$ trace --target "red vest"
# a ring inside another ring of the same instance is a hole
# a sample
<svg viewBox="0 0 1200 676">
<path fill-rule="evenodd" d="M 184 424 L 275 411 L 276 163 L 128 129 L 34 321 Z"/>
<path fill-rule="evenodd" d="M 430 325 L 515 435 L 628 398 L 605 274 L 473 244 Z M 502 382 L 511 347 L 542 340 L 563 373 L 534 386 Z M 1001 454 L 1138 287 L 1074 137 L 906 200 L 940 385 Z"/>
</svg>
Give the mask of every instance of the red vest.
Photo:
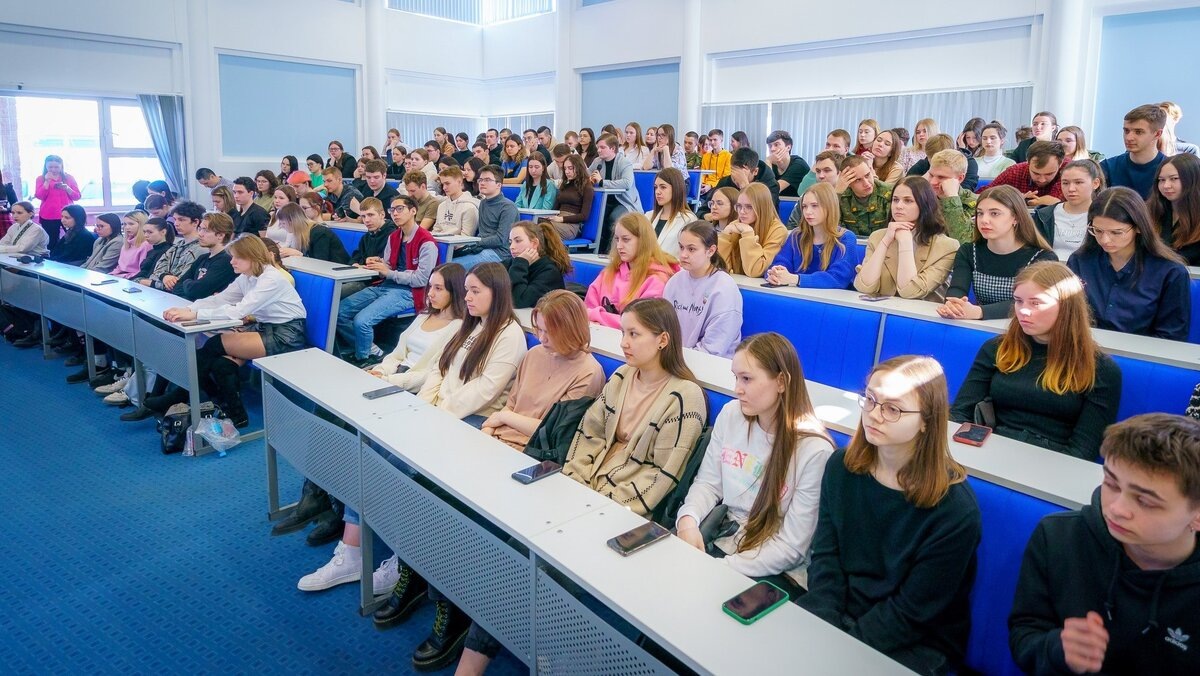
<svg viewBox="0 0 1200 676">
<path fill-rule="evenodd" d="M 389 237 L 388 245 L 390 256 L 388 263 L 393 270 L 403 269 L 410 271 L 417 269 L 419 260 L 420 249 L 426 242 L 433 243 L 436 249 L 436 241 L 429 231 L 417 226 L 416 231 L 411 241 L 403 242 L 404 232 L 398 227 Z M 424 310 L 425 287 L 419 288 L 411 288 L 415 310 L 418 314 Z M 402 249 L 404 253 L 404 261 L 399 261 Z M 399 267 L 403 262 L 403 268 Z"/>
</svg>

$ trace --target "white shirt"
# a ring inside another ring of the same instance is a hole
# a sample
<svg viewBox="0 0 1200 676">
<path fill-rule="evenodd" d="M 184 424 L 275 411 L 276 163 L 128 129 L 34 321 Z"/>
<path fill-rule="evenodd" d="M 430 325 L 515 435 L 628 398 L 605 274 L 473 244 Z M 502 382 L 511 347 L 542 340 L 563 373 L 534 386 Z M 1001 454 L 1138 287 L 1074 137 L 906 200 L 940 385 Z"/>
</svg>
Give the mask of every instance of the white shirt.
<svg viewBox="0 0 1200 676">
<path fill-rule="evenodd" d="M 296 290 L 283 274 L 273 266 L 267 266 L 260 276 L 239 275 L 228 287 L 219 293 L 192 303 L 190 308 L 196 311 L 198 319 L 218 320 L 231 319 L 240 320 L 251 315 L 260 323 L 281 324 L 294 319 L 306 317 L 306 311 Z"/>
<path fill-rule="evenodd" d="M 1064 203 L 1058 203 L 1054 209 L 1054 239 L 1052 246 L 1060 261 L 1066 261 L 1082 244 L 1086 234 L 1088 211 L 1077 214 L 1070 214 L 1065 211 Z"/>
<path fill-rule="evenodd" d="M 29 254 L 47 257 L 49 236 L 45 229 L 31 219 L 22 225 L 12 224 L 0 242 L 0 253 L 17 254 Z"/>
</svg>

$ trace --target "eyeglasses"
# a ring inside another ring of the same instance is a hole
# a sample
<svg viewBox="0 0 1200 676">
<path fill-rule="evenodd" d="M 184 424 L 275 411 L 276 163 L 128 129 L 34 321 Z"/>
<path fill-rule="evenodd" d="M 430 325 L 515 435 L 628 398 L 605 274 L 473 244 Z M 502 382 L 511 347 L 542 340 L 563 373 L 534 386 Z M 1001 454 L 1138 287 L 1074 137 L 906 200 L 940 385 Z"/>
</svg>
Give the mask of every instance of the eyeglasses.
<svg viewBox="0 0 1200 676">
<path fill-rule="evenodd" d="M 487 183 L 493 183 L 497 182 L 495 178 L 489 177 L 477 177 L 476 182 L 480 184 Z"/>
<path fill-rule="evenodd" d="M 1098 230 L 1092 226 L 1088 226 L 1087 231 L 1096 238 L 1099 239 L 1103 237 L 1119 237 L 1124 235 L 1131 231 L 1133 228 L 1129 227 L 1112 230 Z"/>
<path fill-rule="evenodd" d="M 745 211 L 752 210 L 752 205 L 746 204 L 739 204 L 734 204 L 734 208 L 738 211 Z"/>
<path fill-rule="evenodd" d="M 914 411 L 904 410 L 891 403 L 879 403 L 870 393 L 865 393 L 858 397 L 858 403 L 863 412 L 872 412 L 877 406 L 881 408 L 882 416 L 885 421 L 892 422 L 898 422 L 903 414 L 919 413 L 921 411 Z"/>
</svg>

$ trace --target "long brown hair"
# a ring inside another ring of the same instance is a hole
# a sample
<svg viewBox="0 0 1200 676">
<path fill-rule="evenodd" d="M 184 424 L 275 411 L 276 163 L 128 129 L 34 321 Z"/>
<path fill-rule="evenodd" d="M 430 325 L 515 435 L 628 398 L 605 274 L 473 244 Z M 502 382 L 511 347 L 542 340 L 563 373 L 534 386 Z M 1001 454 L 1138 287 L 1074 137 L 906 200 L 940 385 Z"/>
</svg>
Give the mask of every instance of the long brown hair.
<svg viewBox="0 0 1200 676">
<path fill-rule="evenodd" d="M 639 298 L 630 303 L 623 309 L 622 314 L 632 313 L 643 326 L 655 335 L 668 334 L 668 344 L 659 351 L 658 357 L 662 368 L 672 376 L 696 383 L 696 377 L 684 361 L 681 328 L 677 314 L 671 302 L 661 298 Z"/>
<path fill-rule="evenodd" d="M 1155 187 L 1164 167 L 1169 164 L 1176 169 L 1180 180 L 1180 197 L 1173 203 L 1165 198 L 1156 187 L 1152 190 L 1147 202 L 1151 223 L 1159 228 L 1161 234 L 1164 223 L 1169 224 L 1171 219 L 1177 219 L 1178 223 L 1174 230 L 1170 246 L 1177 250 L 1183 247 L 1200 241 L 1200 158 L 1186 153 L 1169 157 L 1159 165 L 1155 178 Z"/>
<path fill-rule="evenodd" d="M 1048 251 L 1052 251 L 1052 247 L 1036 227 L 1026 205 L 1025 198 L 1017 189 L 1009 185 L 1000 185 L 987 187 L 979 196 L 979 203 L 988 198 L 998 203 L 1012 214 L 1016 221 L 1015 228 L 1015 236 L 1018 243 L 1023 246 L 1033 246 Z M 977 227 L 973 227 L 972 243 L 987 242 Z"/>
<path fill-rule="evenodd" d="M 877 135 L 877 137 L 885 133 L 890 135 L 893 141 L 892 147 L 883 164 L 876 173 L 881 181 L 885 179 L 897 164 L 899 160 L 903 147 L 903 143 L 896 133 L 891 130 L 882 130 Z M 872 169 L 874 169 L 873 162 L 872 163 Z"/>
<path fill-rule="evenodd" d="M 438 274 L 442 277 L 443 283 L 451 298 L 449 306 L 455 319 L 462 319 L 468 315 L 465 303 L 465 285 L 466 271 L 461 264 L 450 262 L 437 266 L 432 270 L 430 279 L 432 280 L 432 274 Z M 425 314 L 435 315 L 440 311 L 427 301 L 424 309 Z M 426 297 L 428 299 L 428 284 Z"/>
<path fill-rule="evenodd" d="M 753 182 L 741 191 L 748 197 L 755 216 L 755 222 L 753 228 L 758 238 L 760 243 L 766 242 L 769 234 L 777 222 L 782 226 L 769 189 L 763 183 Z"/>
<path fill-rule="evenodd" d="M 739 192 L 737 188 L 729 185 L 715 189 L 712 194 L 721 193 L 728 201 L 730 206 L 728 220 L 723 224 L 718 224 L 722 228 L 737 220 L 737 213 L 735 208 L 736 202 Z M 712 198 L 710 195 L 710 203 Z"/>
<path fill-rule="evenodd" d="M 575 177 L 572 181 L 567 179 L 564 172 L 562 189 L 572 185 L 582 196 L 584 187 L 590 183 L 588 178 L 587 169 L 583 159 L 578 154 L 571 154 L 566 156 L 564 163 L 571 164 L 575 173 Z"/>
<path fill-rule="evenodd" d="M 531 313 L 531 321 L 535 326 L 540 316 L 545 323 L 547 332 L 554 335 L 553 342 L 559 354 L 566 357 L 590 350 L 590 326 L 585 305 L 578 295 L 563 289 L 557 289 L 549 292 L 538 301 Z"/>
<path fill-rule="evenodd" d="M 911 191 L 919 212 L 916 220 L 913 239 L 917 246 L 929 245 L 937 235 L 945 235 L 947 231 L 943 214 L 937 197 L 927 180 L 920 176 L 913 175 L 901 178 L 893 189 L 893 201 L 896 197 L 896 188 L 907 186 Z"/>
<path fill-rule="evenodd" d="M 519 321 L 514 312 L 511 282 L 506 269 L 499 263 L 489 262 L 478 265 L 469 272 L 467 276 L 473 276 L 491 291 L 492 299 L 486 317 L 481 319 L 466 312 L 463 317 L 463 322 L 458 332 L 448 343 L 439 360 L 440 374 L 445 377 L 456 355 L 479 325 L 483 324 L 482 330 L 470 347 L 459 371 L 459 378 L 464 382 L 474 379 L 482 372 L 495 341 L 508 323 Z"/>
<path fill-rule="evenodd" d="M 1134 243 L 1135 281 L 1140 276 L 1146 256 L 1151 256 L 1186 265 L 1186 261 L 1177 253 L 1165 244 L 1156 225 L 1151 223 L 1146 204 L 1138 193 L 1131 189 L 1123 186 L 1116 186 L 1103 191 L 1094 198 L 1088 212 L 1087 222 L 1089 227 L 1093 226 L 1095 218 L 1104 217 L 1132 227 L 1135 235 Z M 1088 232 L 1078 250 L 1079 253 L 1089 253 L 1101 249 L 1094 236 Z"/>
<path fill-rule="evenodd" d="M 539 255 L 547 258 L 559 269 L 560 273 L 564 275 L 570 272 L 573 268 L 569 254 L 560 237 L 549 221 L 543 220 L 536 223 L 529 221 L 518 221 L 511 226 L 521 228 L 531 240 L 537 241 Z"/>
<path fill-rule="evenodd" d="M 727 265 L 716 249 L 718 245 L 718 233 L 714 224 L 703 220 L 696 220 L 687 224 L 680 232 L 689 234 L 699 239 L 705 249 L 714 248 L 713 254 L 708 258 L 712 268 L 708 275 L 714 274 L 718 271 L 727 271 Z"/>
<path fill-rule="evenodd" d="M 920 414 L 925 427 L 915 439 L 912 458 L 898 473 L 897 478 L 906 500 L 917 508 L 933 508 L 946 496 L 951 486 L 966 479 L 966 469 L 950 456 L 948 438 L 949 401 L 945 375 L 939 363 L 930 356 L 901 355 L 877 364 L 868 376 L 868 380 L 876 373 L 899 373 L 909 381 L 918 395 Z M 848 471 L 859 475 L 871 472 L 878 460 L 878 448 L 866 439 L 861 419 L 843 458 Z"/>
<path fill-rule="evenodd" d="M 1058 314 L 1048 339 L 1046 367 L 1036 380 L 1039 386 L 1058 395 L 1087 392 L 1094 386 L 1096 371 L 1096 357 L 1099 351 L 1091 330 L 1091 313 L 1081 280 L 1063 263 L 1055 261 L 1042 261 L 1023 268 L 1014 279 L 1014 288 L 1026 282 L 1032 283 L 1057 300 Z M 996 366 L 1001 373 L 1013 373 L 1026 366 L 1032 357 L 1032 339 L 1021 329 L 1018 318 L 1014 316 L 997 349 Z"/>
<path fill-rule="evenodd" d="M 625 298 L 620 303 L 626 304 L 633 300 L 648 276 L 652 274 L 666 274 L 668 278 L 671 273 L 670 269 L 676 262 L 672 256 L 664 252 L 659 245 L 653 228 L 646 216 L 640 213 L 632 212 L 620 216 L 615 227 L 621 227 L 638 239 L 637 249 L 632 260 L 629 264 L 630 272 L 630 286 Z M 616 247 L 616 240 L 614 236 L 608 264 L 601 274 L 604 284 L 611 284 L 623 263 L 618 255 L 615 255 Z M 654 264 L 669 269 L 666 273 L 651 269 Z"/>
<path fill-rule="evenodd" d="M 798 444 L 805 438 L 816 437 L 832 442 L 824 427 L 817 417 L 806 387 L 805 379 L 798 355 L 792 343 L 777 332 L 754 334 L 744 340 L 736 347 L 735 353 L 744 352 L 760 367 L 778 381 L 782 380 L 783 390 L 776 402 L 771 453 L 764 471 L 760 477 L 761 482 L 747 521 L 745 534 L 738 546 L 739 552 L 755 549 L 777 533 L 782 526 L 786 510 L 780 499 L 784 493 Z M 757 423 L 757 417 L 747 416 L 747 422 L 752 425 Z M 789 500 L 795 500 L 798 496 L 790 495 Z"/>
<path fill-rule="evenodd" d="M 664 209 L 669 211 L 672 219 L 683 213 L 692 214 L 686 203 L 687 194 L 686 179 L 682 171 L 672 166 L 657 172 L 655 180 L 661 180 L 669 186 L 672 192 L 670 201 L 666 206 L 658 205 L 656 201 L 650 217 L 650 221 L 657 221 Z"/>
<path fill-rule="evenodd" d="M 825 243 L 822 250 L 820 268 L 823 272 L 830 267 L 834 250 L 844 253 L 845 246 L 838 238 L 844 231 L 840 224 L 840 201 L 835 189 L 827 183 L 817 183 L 808 189 L 801 197 L 801 201 L 811 193 L 822 209 L 823 217 L 819 227 L 825 233 Z M 815 228 L 809 225 L 805 219 L 801 217 L 800 223 L 792 235 L 793 243 L 801 254 L 801 270 L 807 269 L 814 253 Z M 800 204 L 795 208 L 801 208 Z"/>
<path fill-rule="evenodd" d="M 283 228 L 292 230 L 297 249 L 306 254 L 308 249 L 313 222 L 308 219 L 299 205 L 289 203 L 280 208 L 276 214 L 276 220 Z M 310 193 L 300 198 L 308 201 L 313 204 L 320 204 L 319 197 L 310 198 Z M 318 199 L 316 203 L 311 200 Z"/>
</svg>

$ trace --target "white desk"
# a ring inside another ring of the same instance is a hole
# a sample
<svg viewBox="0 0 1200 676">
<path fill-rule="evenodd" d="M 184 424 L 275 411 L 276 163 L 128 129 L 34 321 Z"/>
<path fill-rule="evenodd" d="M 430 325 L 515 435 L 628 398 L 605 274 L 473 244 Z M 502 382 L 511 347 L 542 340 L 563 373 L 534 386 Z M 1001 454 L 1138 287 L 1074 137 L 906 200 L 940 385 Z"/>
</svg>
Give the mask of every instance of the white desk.
<svg viewBox="0 0 1200 676">
<path fill-rule="evenodd" d="M 325 349 L 330 353 L 334 352 L 338 314 L 343 285 L 348 282 L 373 280 L 378 276 L 376 272 L 366 269 L 302 256 L 293 256 L 282 259 L 284 264 L 291 271 L 305 273 L 332 280 L 333 284 L 330 300 L 330 309 L 328 323 L 326 330 Z"/>
<path fill-rule="evenodd" d="M 521 216 L 521 220 L 537 220 L 548 217 L 558 215 L 561 211 L 553 209 L 542 209 L 518 208 L 518 211 Z M 525 218 L 527 216 L 530 218 Z"/>
<path fill-rule="evenodd" d="M 453 261 L 455 248 L 462 245 L 477 243 L 481 241 L 479 237 L 463 235 L 434 235 L 434 238 L 438 243 L 446 245 L 446 252 L 443 263 L 448 263 Z"/>
</svg>

